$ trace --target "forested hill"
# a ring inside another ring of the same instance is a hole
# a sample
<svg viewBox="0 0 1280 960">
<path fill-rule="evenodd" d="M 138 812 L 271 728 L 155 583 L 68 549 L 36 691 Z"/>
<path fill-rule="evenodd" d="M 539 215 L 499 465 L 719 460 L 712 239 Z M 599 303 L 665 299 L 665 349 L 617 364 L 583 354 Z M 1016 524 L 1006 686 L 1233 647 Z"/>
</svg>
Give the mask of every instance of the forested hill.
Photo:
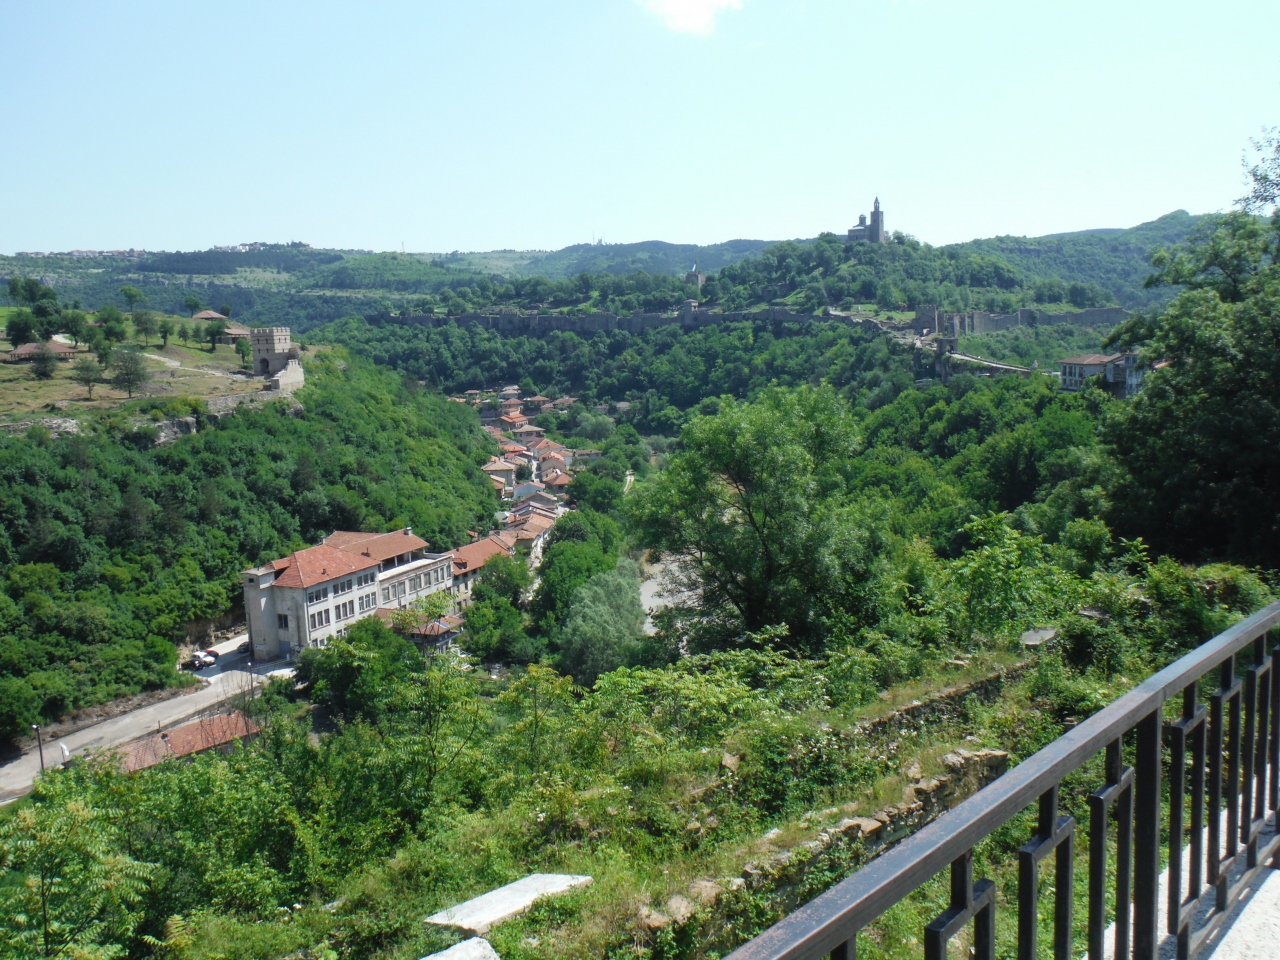
<svg viewBox="0 0 1280 960">
<path fill-rule="evenodd" d="M 1107 289 L 1121 305 L 1131 309 L 1148 307 L 1170 299 L 1169 288 L 1144 289 L 1143 282 L 1151 272 L 1150 257 L 1152 250 L 1184 242 L 1207 218 L 1180 210 L 1128 229 L 1101 229 L 1033 238 L 1006 236 L 977 240 L 942 249 L 968 250 L 981 254 L 998 256 L 1028 275 L 1039 277 L 1058 277 L 1065 281 L 1092 283 Z"/>
<path fill-rule="evenodd" d="M 873 302 L 885 309 L 931 302 L 945 308 L 1002 310 L 1041 304 L 1148 306 L 1162 302 L 1167 293 L 1143 288 L 1152 249 L 1185 239 L 1203 219 L 1180 211 L 1135 228 L 1033 238 L 997 237 L 935 248 L 899 233 L 890 244 L 855 247 L 838 234 L 772 244 L 752 239 L 704 246 L 653 241 L 630 244 L 580 244 L 557 251 L 508 251 L 439 255 L 315 249 L 299 243 L 271 245 L 247 252 L 215 250 L 147 256 L 140 260 L 59 256 L 0 257 L 0 277 L 35 277 L 56 288 L 67 303 L 89 308 L 124 304 L 118 289 L 130 284 L 143 290 L 149 307 L 176 314 L 188 310 L 192 299 L 250 325 L 284 325 L 301 332 L 350 314 L 433 311 L 453 314 L 507 308 L 551 311 L 664 311 L 691 297 L 731 308 L 778 304 L 805 311 Z M 701 291 L 683 281 L 693 264 L 713 278 Z"/>
<path fill-rule="evenodd" d="M 577 244 L 552 252 L 522 251 L 498 251 L 493 253 L 451 254 L 439 259 L 444 264 L 511 276 L 531 277 L 542 276 L 552 280 L 566 279 L 583 273 L 620 275 L 641 271 L 653 274 L 683 275 L 695 265 L 704 272 L 712 272 L 756 254 L 769 245 L 768 241 L 739 239 L 711 245 L 679 244 L 656 240 L 621 244 Z"/>
</svg>

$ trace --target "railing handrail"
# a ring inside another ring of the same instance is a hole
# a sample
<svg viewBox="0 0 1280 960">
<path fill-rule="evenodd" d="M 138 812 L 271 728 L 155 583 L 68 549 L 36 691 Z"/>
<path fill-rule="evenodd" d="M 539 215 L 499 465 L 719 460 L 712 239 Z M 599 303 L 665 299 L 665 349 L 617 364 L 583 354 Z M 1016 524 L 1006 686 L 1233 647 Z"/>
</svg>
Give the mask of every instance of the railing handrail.
<svg viewBox="0 0 1280 960">
<path fill-rule="evenodd" d="M 808 960 L 825 955 L 904 898 L 906 894 L 917 889 L 1107 746 L 1188 686 L 1280 623 L 1280 601 L 1276 601 L 1186 654 L 1015 767 L 988 786 L 733 952 L 726 960 Z"/>
</svg>

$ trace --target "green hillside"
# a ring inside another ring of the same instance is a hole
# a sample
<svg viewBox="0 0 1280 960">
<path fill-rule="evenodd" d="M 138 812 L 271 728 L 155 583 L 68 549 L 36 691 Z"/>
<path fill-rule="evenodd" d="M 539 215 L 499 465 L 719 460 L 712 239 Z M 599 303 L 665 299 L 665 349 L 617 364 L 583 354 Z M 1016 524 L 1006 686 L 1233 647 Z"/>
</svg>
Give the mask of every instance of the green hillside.
<svg viewBox="0 0 1280 960">
<path fill-rule="evenodd" d="M 1143 289 L 1143 281 L 1151 272 L 1149 256 L 1154 249 L 1185 241 L 1206 218 L 1179 210 L 1147 223 L 1126 229 L 1101 229 L 1033 238 L 1004 236 L 973 241 L 947 248 L 999 256 L 1029 276 L 1039 278 L 1060 278 L 1064 281 L 1091 283 L 1108 290 L 1119 304 L 1130 309 L 1140 309 L 1165 302 L 1172 297 L 1168 289 Z"/>
<path fill-rule="evenodd" d="M 1143 289 L 1151 249 L 1183 240 L 1202 219 L 1180 211 L 1137 227 L 1034 238 L 999 237 L 934 248 L 896 234 L 896 242 L 858 254 L 838 235 L 771 244 L 751 239 L 709 245 L 675 244 L 657 241 L 627 244 L 579 244 L 556 251 L 495 251 L 488 253 L 412 254 L 310 248 L 304 244 L 275 244 L 250 252 L 209 251 L 159 254 L 140 259 L 49 257 L 0 257 L 0 281 L 12 276 L 37 277 L 56 288 L 66 304 L 124 306 L 117 290 L 126 283 L 141 288 L 151 309 L 180 314 L 191 295 L 213 309 L 229 308 L 232 318 L 251 325 L 287 325 L 299 332 L 353 313 L 436 311 L 454 313 L 500 308 L 631 312 L 669 309 L 699 291 L 683 286 L 683 277 L 694 264 L 717 279 L 701 292 L 701 299 L 736 308 L 777 302 L 802 310 L 872 301 L 884 309 L 927 302 L 953 309 L 1007 309 L 1030 304 L 1104 304 L 1138 308 L 1163 302 L 1164 292 Z"/>
</svg>

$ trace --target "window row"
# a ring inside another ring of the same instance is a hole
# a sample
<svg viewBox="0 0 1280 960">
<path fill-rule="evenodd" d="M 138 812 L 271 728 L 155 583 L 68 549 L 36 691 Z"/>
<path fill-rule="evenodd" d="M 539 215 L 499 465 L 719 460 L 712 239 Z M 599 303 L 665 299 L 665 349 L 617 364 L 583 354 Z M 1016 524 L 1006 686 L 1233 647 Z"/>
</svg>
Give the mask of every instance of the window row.
<svg viewBox="0 0 1280 960">
<path fill-rule="evenodd" d="M 308 605 L 316 603 L 328 599 L 329 595 L 329 588 L 326 586 L 307 593 L 307 601 Z"/>
<path fill-rule="evenodd" d="M 349 578 L 344 581 L 340 581 L 334 585 L 333 590 L 335 595 L 343 594 L 352 590 L 354 581 Z"/>
<path fill-rule="evenodd" d="M 311 614 L 310 615 L 310 628 L 313 630 L 327 625 L 331 623 L 329 607 Z"/>
<path fill-rule="evenodd" d="M 335 618 L 339 620 L 347 619 L 355 615 L 355 601 L 347 601 L 338 605 L 334 608 Z"/>
<path fill-rule="evenodd" d="M 364 612 L 375 609 L 377 605 L 377 596 L 376 592 L 372 592 L 358 597 L 359 611 Z"/>
<path fill-rule="evenodd" d="M 355 587 L 359 588 L 374 582 L 376 578 L 376 571 L 370 571 L 357 575 Z"/>
</svg>

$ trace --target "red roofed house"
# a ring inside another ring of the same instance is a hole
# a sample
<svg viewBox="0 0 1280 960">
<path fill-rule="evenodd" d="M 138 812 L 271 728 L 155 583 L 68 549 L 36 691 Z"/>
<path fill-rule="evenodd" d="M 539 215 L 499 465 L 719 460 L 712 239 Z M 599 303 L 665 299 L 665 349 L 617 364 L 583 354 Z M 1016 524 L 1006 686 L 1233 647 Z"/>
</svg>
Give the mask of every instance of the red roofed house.
<svg viewBox="0 0 1280 960">
<path fill-rule="evenodd" d="M 169 731 L 151 735 L 125 745 L 117 752 L 124 773 L 133 773 L 153 766 L 167 759 L 178 759 L 215 749 L 230 753 L 236 742 L 246 742 L 259 733 L 259 728 L 253 721 L 236 709 L 227 713 L 199 719 L 179 726 Z"/>
<path fill-rule="evenodd" d="M 1110 355 L 1091 354 L 1072 357 L 1059 361 L 1061 376 L 1061 389 L 1066 392 L 1077 392 L 1083 388 L 1084 381 L 1093 376 L 1105 373 L 1109 365 L 1120 358 L 1119 354 Z"/>
<path fill-rule="evenodd" d="M 543 477 L 543 482 L 548 491 L 557 494 L 565 494 L 573 479 L 563 471 L 555 470 L 548 474 L 544 472 Z"/>
<path fill-rule="evenodd" d="M 469 599 L 473 583 L 488 560 L 497 555 L 511 556 L 514 552 L 514 540 L 491 535 L 453 551 L 453 581 L 456 594 L 461 602 Z"/>
<path fill-rule="evenodd" d="M 428 553 L 428 544 L 407 528 L 389 533 L 337 531 L 317 545 L 242 573 L 245 607 L 254 659 L 259 661 L 296 656 L 302 649 L 324 646 L 330 637 L 343 635 L 351 622 L 369 615 L 381 607 L 404 607 L 416 599 L 452 587 L 452 564 L 448 555 Z"/>
<path fill-rule="evenodd" d="M 505 486 L 509 488 L 515 485 L 516 464 L 509 461 L 498 459 L 484 465 L 481 469 L 491 477 L 502 481 Z"/>
</svg>

